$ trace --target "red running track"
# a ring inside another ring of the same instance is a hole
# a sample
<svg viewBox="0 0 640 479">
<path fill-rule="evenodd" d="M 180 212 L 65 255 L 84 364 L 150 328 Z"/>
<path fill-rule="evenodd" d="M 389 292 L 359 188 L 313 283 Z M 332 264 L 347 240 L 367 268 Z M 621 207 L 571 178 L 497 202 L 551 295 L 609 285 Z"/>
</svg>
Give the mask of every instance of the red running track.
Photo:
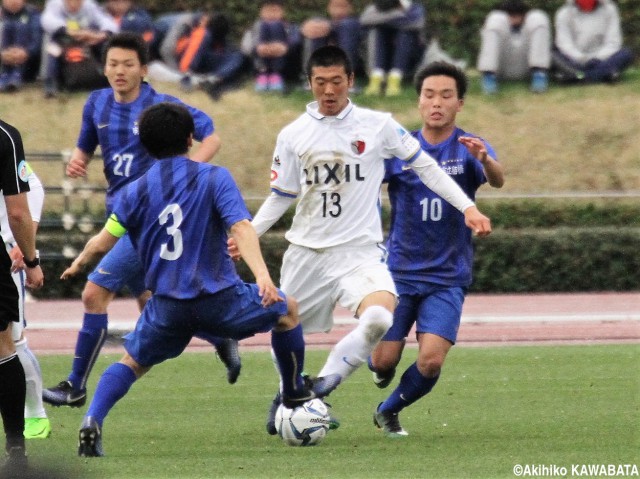
<svg viewBox="0 0 640 479">
<path fill-rule="evenodd" d="M 488 346 L 522 344 L 561 344 L 640 343 L 640 292 L 624 293 L 469 295 L 466 300 L 457 345 L 466 346 Z M 26 334 L 31 349 L 38 353 L 52 353 L 67 354 L 73 352 L 78 330 L 81 326 L 83 311 L 82 302 L 77 300 L 27 302 L 26 311 L 29 326 Z M 355 321 L 345 309 L 337 308 L 335 318 L 336 324 L 330 333 L 307 334 L 306 339 L 309 347 L 329 348 L 354 327 Z M 132 328 L 138 315 L 137 305 L 133 299 L 118 299 L 109 306 L 110 330 L 116 336 Z M 242 341 L 241 348 L 267 349 L 270 343 L 269 334 L 260 334 Z M 210 346 L 201 340 L 194 339 L 188 349 L 192 351 L 209 350 Z M 115 351 L 122 350 L 116 341 L 107 345 Z M 415 339 L 412 334 L 408 342 L 415 344 Z"/>
<path fill-rule="evenodd" d="M 619 294 L 601 293 L 594 294 L 486 295 L 469 295 L 466 301 L 458 339 L 459 346 L 489 346 L 545 344 L 554 345 L 577 344 L 624 343 L 640 344 L 640 292 Z M 77 333 L 82 321 L 83 310 L 81 301 L 40 301 L 26 304 L 29 324 L 26 332 L 30 347 L 37 355 L 52 354 L 73 354 Z M 308 335 L 306 339 L 309 348 L 329 348 L 354 326 L 355 322 L 344 309 L 336 309 L 336 325 L 330 333 Z M 138 313 L 135 301 L 128 299 L 114 301 L 109 309 L 111 330 L 127 330 L 135 323 Z M 241 353 L 251 350 L 267 350 L 270 343 L 270 334 L 261 334 L 240 342 Z M 212 354 L 212 347 L 201 340 L 193 340 L 188 350 Z M 105 347 L 111 353 L 122 354 L 123 350 L 120 344 Z M 410 341 L 415 348 L 415 340 L 411 336 Z"/>
</svg>

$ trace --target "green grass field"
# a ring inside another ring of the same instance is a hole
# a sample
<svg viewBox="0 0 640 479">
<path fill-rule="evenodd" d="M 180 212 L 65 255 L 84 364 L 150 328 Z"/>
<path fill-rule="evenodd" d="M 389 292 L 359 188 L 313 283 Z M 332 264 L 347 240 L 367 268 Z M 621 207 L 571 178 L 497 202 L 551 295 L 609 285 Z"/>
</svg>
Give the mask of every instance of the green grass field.
<svg viewBox="0 0 640 479">
<path fill-rule="evenodd" d="M 31 463 L 48 469 L 63 468 L 65 478 L 293 478 L 513 478 L 514 465 L 553 465 L 571 470 L 573 464 L 640 464 L 640 345 L 453 348 L 440 382 L 429 396 L 401 413 L 402 425 L 411 433 L 407 439 L 389 440 L 372 425 L 372 410 L 391 390 L 376 389 L 366 368 L 359 370 L 328 399 L 343 425 L 328 435 L 320 446 L 309 448 L 293 448 L 266 434 L 263 426 L 267 408 L 277 383 L 269 352 L 243 352 L 243 372 L 237 385 L 226 384 L 224 367 L 212 354 L 192 353 L 158 366 L 137 383 L 106 419 L 104 433 L 105 458 L 77 458 L 77 430 L 86 407 L 80 409 L 49 409 L 54 433 L 49 440 L 28 441 Z M 67 375 L 71 356 L 41 356 L 46 386 Z M 316 372 L 328 352 L 315 350 L 307 353 L 307 371 Z M 101 371 L 120 356 L 108 355 L 99 359 L 90 386 L 92 393 Z M 415 350 L 407 350 L 402 367 L 415 359 Z"/>
</svg>

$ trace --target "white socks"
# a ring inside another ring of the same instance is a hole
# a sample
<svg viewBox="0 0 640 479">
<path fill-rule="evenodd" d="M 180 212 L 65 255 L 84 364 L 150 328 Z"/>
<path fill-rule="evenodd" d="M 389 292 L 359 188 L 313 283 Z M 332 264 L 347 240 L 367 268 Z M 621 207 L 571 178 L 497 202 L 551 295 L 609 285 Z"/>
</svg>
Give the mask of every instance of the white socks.
<svg viewBox="0 0 640 479">
<path fill-rule="evenodd" d="M 42 400 L 42 390 L 43 386 L 40 366 L 38 360 L 30 349 L 27 344 L 27 340 L 24 338 L 15 343 L 16 351 L 25 373 L 26 385 L 25 418 L 45 418 L 47 417 Z"/>
<path fill-rule="evenodd" d="M 335 345 L 318 376 L 321 377 L 336 373 L 342 375 L 342 382 L 361 365 L 366 362 L 372 351 L 391 326 L 393 319 L 393 314 L 385 308 L 381 306 L 374 305 L 367 308 L 360 317 L 358 326 Z"/>
</svg>

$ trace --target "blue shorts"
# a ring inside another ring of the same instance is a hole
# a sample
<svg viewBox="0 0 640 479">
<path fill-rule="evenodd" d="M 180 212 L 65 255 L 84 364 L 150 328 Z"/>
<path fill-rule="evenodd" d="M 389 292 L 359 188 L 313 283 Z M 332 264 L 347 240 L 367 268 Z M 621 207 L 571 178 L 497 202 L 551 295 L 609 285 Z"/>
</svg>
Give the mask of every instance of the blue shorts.
<svg viewBox="0 0 640 479">
<path fill-rule="evenodd" d="M 138 364 L 149 367 L 180 355 L 197 332 L 204 332 L 218 337 L 240 339 L 246 338 L 258 333 L 270 331 L 278 321 L 279 317 L 287 314 L 286 296 L 280 290 L 280 295 L 286 301 L 277 303 L 267 308 L 262 307 L 257 284 L 239 283 L 212 295 L 203 296 L 189 300 L 182 300 L 154 295 L 147 303 L 133 332 L 125 336 L 125 349 Z"/>
<path fill-rule="evenodd" d="M 382 341 L 402 341 L 407 337 L 415 322 L 417 333 L 428 333 L 440 336 L 455 344 L 460 323 L 463 303 L 466 295 L 466 287 L 451 287 L 424 282 L 400 280 L 395 281 L 399 297 L 399 303 L 394 313 L 393 324 L 384 337 Z"/>
<path fill-rule="evenodd" d="M 145 283 L 145 276 L 142 263 L 132 244 L 128 234 L 125 234 L 115 245 L 102 259 L 96 267 L 93 272 L 89 274 L 88 280 L 110 291 L 115 293 L 127 286 L 133 296 L 138 297 L 146 290 Z"/>
</svg>

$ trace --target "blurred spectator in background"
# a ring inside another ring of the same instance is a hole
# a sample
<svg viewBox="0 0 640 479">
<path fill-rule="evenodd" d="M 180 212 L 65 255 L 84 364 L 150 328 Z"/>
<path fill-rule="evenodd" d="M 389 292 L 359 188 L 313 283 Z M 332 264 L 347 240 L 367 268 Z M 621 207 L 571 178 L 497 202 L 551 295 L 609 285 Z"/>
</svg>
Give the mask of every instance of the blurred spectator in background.
<svg viewBox="0 0 640 479">
<path fill-rule="evenodd" d="M 615 3 L 610 0 L 569 0 L 555 13 L 555 46 L 553 54 L 553 62 L 556 79 L 565 82 L 616 82 L 624 70 L 631 65 L 633 58 L 631 50 L 623 46 L 623 42 L 619 12 Z"/>
<path fill-rule="evenodd" d="M 285 78 L 296 77 L 300 70 L 301 63 L 299 53 L 301 41 L 299 27 L 285 20 L 285 12 L 283 0 L 262 0 L 260 3 L 259 18 L 245 34 L 242 41 L 242 51 L 253 59 L 255 68 L 257 73 L 255 87 L 258 92 L 270 91 L 283 92 L 285 85 Z"/>
<path fill-rule="evenodd" d="M 229 40 L 230 24 L 226 15 L 218 12 L 200 12 L 184 13 L 172 16 L 172 25 L 162 40 L 159 50 L 161 63 L 155 62 L 150 66 L 149 77 L 158 80 L 179 82 L 183 91 L 190 91 L 198 87 L 204 90 L 214 99 L 218 99 L 225 88 L 231 86 L 246 69 L 247 59 Z"/>
<path fill-rule="evenodd" d="M 361 69 L 360 46 L 362 37 L 359 19 L 354 13 L 351 0 L 329 0 L 327 6 L 328 18 L 319 16 L 308 19 L 302 24 L 301 32 L 304 39 L 303 44 L 302 65 L 306 65 L 311 53 L 318 48 L 327 45 L 335 45 L 340 47 L 345 51 L 356 71 Z"/>
<path fill-rule="evenodd" d="M 152 18 L 148 11 L 134 3 L 134 0 L 107 0 L 105 4 L 105 9 L 113 18 L 118 25 L 120 31 L 136 33 L 142 36 L 142 37 L 149 46 L 153 42 L 154 34 L 154 23 Z"/>
<path fill-rule="evenodd" d="M 482 88 L 485 94 L 495 94 L 498 90 L 498 80 L 522 80 L 530 78 L 530 87 L 533 92 L 542 93 L 548 89 L 548 72 L 551 62 L 551 29 L 549 17 L 543 10 L 531 9 L 526 2 L 519 0 L 506 0 L 488 14 L 481 31 L 481 45 L 477 64 L 477 68 L 482 74 Z"/>
<path fill-rule="evenodd" d="M 42 33 L 40 23 L 40 14 L 36 7 L 26 4 L 25 0 L 2 0 L 2 5 L 0 9 L 0 92 L 14 91 L 20 88 L 24 81 L 33 80 L 37 75 L 40 61 L 42 40 Z"/>
<path fill-rule="evenodd" d="M 42 13 L 41 22 L 45 35 L 46 58 L 45 63 L 45 97 L 51 97 L 56 95 L 61 84 L 68 89 L 84 88 L 93 89 L 108 85 L 102 72 L 101 51 L 105 40 L 120 29 L 114 19 L 93 0 L 48 0 Z"/>
<path fill-rule="evenodd" d="M 420 3 L 407 0 L 375 0 L 373 4 L 369 5 L 360 16 L 361 26 L 368 28 L 368 60 L 369 82 L 364 93 L 368 95 L 382 95 L 384 89 L 386 96 L 396 96 L 400 94 L 403 79 L 413 71 L 423 56 L 424 49 L 425 21 L 426 17 L 424 8 Z"/>
</svg>

